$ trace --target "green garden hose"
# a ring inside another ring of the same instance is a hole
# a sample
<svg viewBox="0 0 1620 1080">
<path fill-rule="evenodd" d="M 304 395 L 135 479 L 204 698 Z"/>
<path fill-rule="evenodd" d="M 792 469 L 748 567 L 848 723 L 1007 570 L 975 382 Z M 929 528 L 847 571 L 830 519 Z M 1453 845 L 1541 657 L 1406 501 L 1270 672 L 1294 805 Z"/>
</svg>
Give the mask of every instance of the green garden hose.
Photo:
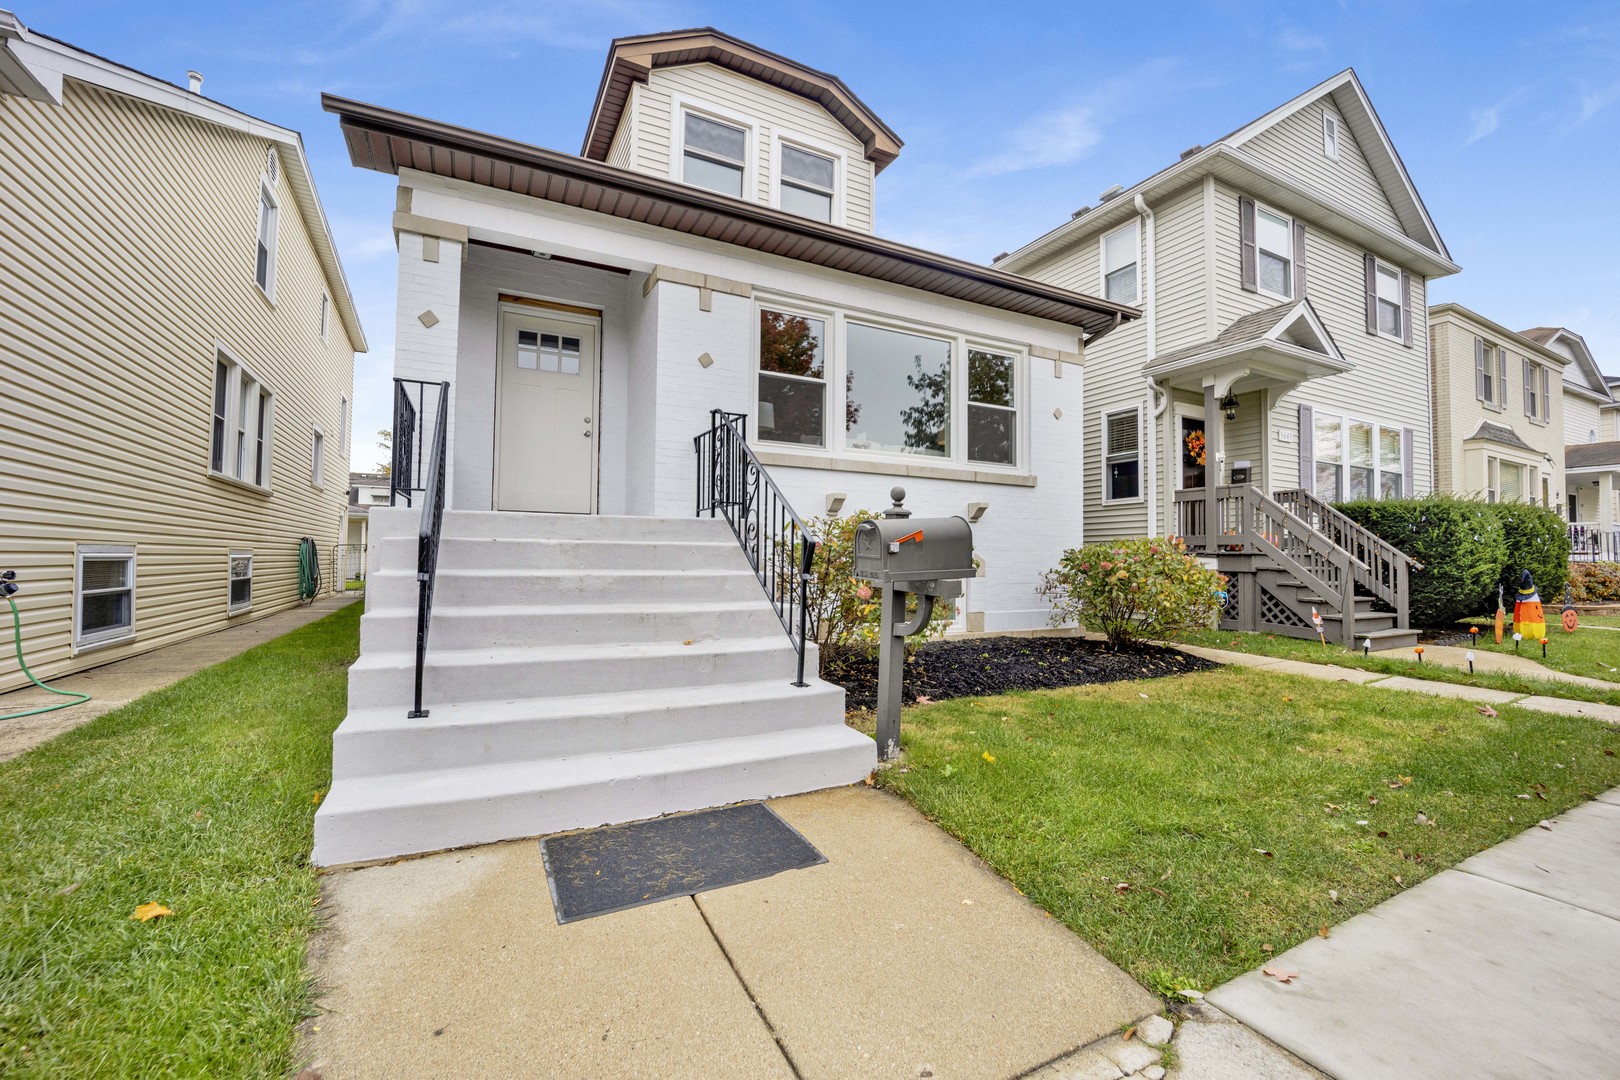
<svg viewBox="0 0 1620 1080">
<path fill-rule="evenodd" d="M 300 539 L 299 550 L 299 595 L 301 600 L 306 603 L 312 602 L 319 594 L 321 585 L 321 575 L 318 550 L 312 538 L 306 536 Z"/>
<path fill-rule="evenodd" d="M 35 677 L 26 664 L 23 654 L 20 615 L 14 599 L 7 595 L 6 600 L 10 606 L 13 619 L 16 655 L 18 663 L 22 671 L 35 686 L 50 693 L 76 699 L 68 701 L 18 712 L 0 715 L 0 720 L 6 720 L 52 712 L 78 705 L 90 700 L 91 694 L 61 690 L 48 686 Z"/>
</svg>

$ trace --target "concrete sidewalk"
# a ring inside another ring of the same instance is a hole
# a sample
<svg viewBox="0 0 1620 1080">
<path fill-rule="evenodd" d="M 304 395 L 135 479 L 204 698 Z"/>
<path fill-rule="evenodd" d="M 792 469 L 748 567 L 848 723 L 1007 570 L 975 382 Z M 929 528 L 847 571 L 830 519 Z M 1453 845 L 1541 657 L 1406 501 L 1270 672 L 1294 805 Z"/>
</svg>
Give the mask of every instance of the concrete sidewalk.
<svg viewBox="0 0 1620 1080">
<path fill-rule="evenodd" d="M 1525 1078 L 1613 1077 L 1620 1072 L 1620 986 L 1614 975 L 1620 968 L 1620 788 L 1435 876 L 1406 892 L 1277 957 L 1270 965 L 1301 973 L 1286 985 L 1255 971 L 1210 993 L 1209 1002 L 1338 1080 L 1389 1080 L 1438 1077 Z"/>
<path fill-rule="evenodd" d="M 827 863 L 757 881 L 558 926 L 535 839 L 327 874 L 322 904 L 329 921 L 311 950 L 322 1012 L 306 1026 L 302 1051 L 325 1080 L 359 1077 L 532 1076 L 589 1077 L 1011 1078 L 1027 1074 L 1111 1076 L 1154 1068 L 1160 1055 L 1139 1041 L 1094 1052 L 1118 1055 L 1131 1069 L 1052 1072 L 1051 1063 L 1159 1011 L 1161 1003 L 898 798 L 859 786 L 776 800 L 771 805 L 827 857 Z"/>
<path fill-rule="evenodd" d="M 1221 664 L 1261 669 L 1335 682 L 1348 682 L 1375 687 L 1449 697 L 1490 705 L 1510 704 L 1539 711 L 1586 717 L 1620 725 L 1620 706 L 1551 696 L 1533 695 L 1420 678 L 1395 675 L 1327 664 L 1320 664 L 1184 644 L 1166 643 L 1169 647 Z M 1620 685 L 1554 672 L 1536 665 L 1536 675 L 1609 690 L 1620 690 Z M 1531 674 L 1515 668 L 1518 674 Z"/>
<path fill-rule="evenodd" d="M 11 759 L 44 742 L 153 691 L 323 617 L 361 597 L 361 593 L 324 596 L 306 606 L 300 606 L 65 677 L 43 680 L 57 689 L 91 694 L 91 701 L 55 712 L 9 720 L 3 714 L 56 703 L 62 699 L 30 685 L 0 695 L 0 761 Z M 9 624 L 5 639 L 8 649 L 11 644 Z"/>
</svg>

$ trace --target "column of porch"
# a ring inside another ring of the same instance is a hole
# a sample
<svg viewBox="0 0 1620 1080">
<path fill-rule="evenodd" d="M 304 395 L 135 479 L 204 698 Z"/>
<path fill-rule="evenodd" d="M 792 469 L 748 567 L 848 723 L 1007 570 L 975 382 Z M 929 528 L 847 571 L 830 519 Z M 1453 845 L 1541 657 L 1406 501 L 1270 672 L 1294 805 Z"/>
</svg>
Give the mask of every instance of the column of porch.
<svg viewBox="0 0 1620 1080">
<path fill-rule="evenodd" d="M 466 248 L 464 226 L 455 238 L 397 227 L 398 262 L 394 378 L 451 383 L 447 420 L 446 506 L 454 506 L 454 485 L 455 401 L 462 270 Z M 427 442 L 434 422 L 434 400 L 430 394 L 417 418 L 424 445 L 424 471 Z M 457 233 L 456 227 L 447 225 L 439 232 Z"/>
</svg>

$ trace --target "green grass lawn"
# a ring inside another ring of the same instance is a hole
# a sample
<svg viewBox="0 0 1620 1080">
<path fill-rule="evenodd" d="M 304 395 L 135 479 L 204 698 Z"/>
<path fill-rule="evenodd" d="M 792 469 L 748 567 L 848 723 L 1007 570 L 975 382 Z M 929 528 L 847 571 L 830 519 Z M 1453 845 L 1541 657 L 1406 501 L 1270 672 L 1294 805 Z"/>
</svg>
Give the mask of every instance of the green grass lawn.
<svg viewBox="0 0 1620 1080">
<path fill-rule="evenodd" d="M 1522 653 L 1558 671 L 1620 683 L 1620 640 L 1620 636 L 1601 631 L 1567 633 L 1562 629 L 1560 612 L 1549 606 L 1547 610 L 1548 648 L 1544 659 L 1538 641 L 1524 641 L 1519 645 Z M 1494 621 L 1481 618 L 1466 622 L 1482 627 L 1477 651 L 1512 653 L 1511 627 L 1505 632 L 1503 645 L 1498 646 L 1494 640 Z M 1589 616 L 1581 621 L 1588 625 L 1603 625 L 1599 617 Z"/>
<path fill-rule="evenodd" d="M 1234 668 L 1175 678 L 944 702 L 907 709 L 903 726 L 904 763 L 880 773 L 882 784 L 907 798 L 1063 923 L 1156 991 L 1211 987 L 1491 845 L 1620 782 L 1620 731 L 1598 722 L 1502 707 L 1494 718 L 1481 715 L 1471 703 Z M 1419 812 L 1438 824 L 1417 824 Z"/>
<path fill-rule="evenodd" d="M 330 780 L 330 735 L 346 710 L 346 667 L 357 655 L 360 605 L 353 605 L 96 719 L 0 767 L 0 970 L 0 1076 L 281 1076 L 291 1065 L 294 1027 L 309 1009 L 310 993 L 302 971 L 306 940 L 316 922 L 317 880 L 308 860 L 314 811 Z M 142 923 L 130 919 L 138 904 L 166 905 L 174 915 Z"/>
<path fill-rule="evenodd" d="M 1584 615 L 1580 617 L 1580 625 L 1601 626 L 1620 629 L 1620 615 Z"/>
<path fill-rule="evenodd" d="M 1620 705 L 1620 682 L 1612 690 L 1502 672 L 1469 674 L 1464 670 L 1431 663 L 1417 664 L 1411 650 L 1394 650 L 1382 653 L 1374 652 L 1369 657 L 1335 644 L 1271 634 L 1224 631 L 1202 631 L 1182 636 L 1180 642 L 1206 647 L 1332 665 L 1487 688 L 1522 694 L 1535 694 Z M 1573 635 L 1594 656 L 1604 655 L 1605 640 L 1612 635 L 1599 631 Z M 1606 654 L 1620 667 L 1620 640 L 1609 646 Z M 1511 651 L 1511 644 L 1504 644 L 1503 651 Z M 1487 646 L 1494 651 L 1494 641 Z M 1607 679 L 1615 675 L 1605 672 Z"/>
</svg>

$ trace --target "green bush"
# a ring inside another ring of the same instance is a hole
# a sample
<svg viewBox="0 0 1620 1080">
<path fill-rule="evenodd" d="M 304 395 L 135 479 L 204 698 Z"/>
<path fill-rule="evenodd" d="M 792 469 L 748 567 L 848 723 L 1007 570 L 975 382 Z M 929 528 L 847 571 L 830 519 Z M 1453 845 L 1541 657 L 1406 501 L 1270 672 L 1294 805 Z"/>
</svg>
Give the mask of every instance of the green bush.
<svg viewBox="0 0 1620 1080">
<path fill-rule="evenodd" d="M 1604 603 L 1620 603 L 1620 562 L 1578 562 L 1569 564 L 1570 581 L 1573 601 L 1579 604 Z"/>
<path fill-rule="evenodd" d="M 1570 544 L 1567 524 L 1557 511 L 1529 503 L 1502 503 L 1486 504 L 1503 526 L 1507 553 L 1499 578 L 1506 598 L 1511 599 L 1516 591 L 1523 571 L 1530 570 L 1543 602 L 1550 605 L 1560 601 L 1569 573 Z"/>
<path fill-rule="evenodd" d="M 1339 510 L 1421 564 L 1411 575 L 1410 620 L 1418 626 L 1445 625 L 1495 607 L 1495 590 L 1509 557 L 1502 519 L 1484 502 L 1447 496 L 1431 496 L 1426 498 L 1351 502 L 1339 505 Z"/>
<path fill-rule="evenodd" d="M 821 650 L 823 671 L 836 670 L 850 655 L 870 653 L 879 643 L 880 598 L 878 585 L 853 578 L 853 537 L 858 524 L 879 516 L 871 511 L 859 510 L 842 515 L 811 519 L 806 524 L 820 538 L 807 591 L 808 622 Z M 908 652 L 924 641 L 941 637 L 956 614 L 953 601 L 939 600 L 923 633 L 907 639 Z M 908 610 L 915 612 L 915 599 L 908 604 Z"/>
<path fill-rule="evenodd" d="M 1209 628 L 1215 619 L 1225 578 L 1189 554 L 1180 538 L 1123 540 L 1064 551 L 1058 567 L 1046 572 L 1037 591 L 1053 605 L 1051 621 L 1054 626 L 1076 621 L 1086 629 L 1106 635 L 1110 648 L 1118 649 L 1137 640 L 1163 638 L 1188 631 Z"/>
</svg>

